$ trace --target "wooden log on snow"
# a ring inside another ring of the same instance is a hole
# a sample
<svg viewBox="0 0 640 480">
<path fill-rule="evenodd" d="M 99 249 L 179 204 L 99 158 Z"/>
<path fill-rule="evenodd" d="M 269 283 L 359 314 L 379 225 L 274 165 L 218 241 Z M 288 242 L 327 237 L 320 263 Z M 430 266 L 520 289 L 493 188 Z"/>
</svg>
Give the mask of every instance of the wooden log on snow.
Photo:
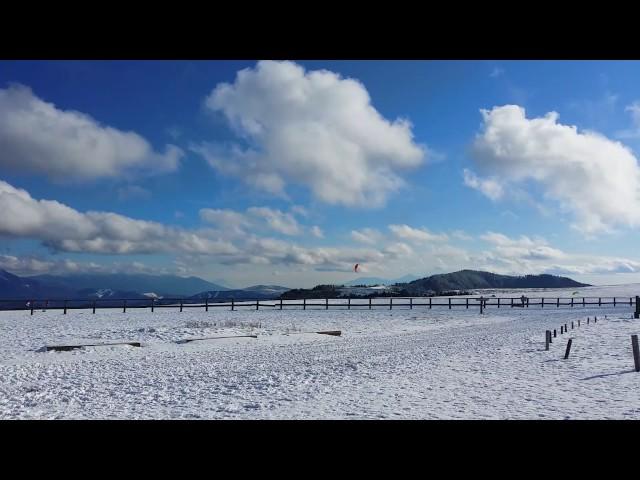
<svg viewBox="0 0 640 480">
<path fill-rule="evenodd" d="M 571 337 L 568 341 L 565 353 L 564 359 L 568 359 L 570 353 L 572 342 L 572 341 Z"/>
<path fill-rule="evenodd" d="M 236 335 L 238 336 L 234 336 L 212 337 L 205 337 L 197 338 L 185 339 L 176 341 L 176 343 L 187 343 L 195 341 L 210 340 L 220 339 L 239 338 L 257 338 L 257 335 Z"/>
<path fill-rule="evenodd" d="M 46 351 L 68 351 L 81 348 L 88 347 L 110 346 L 113 345 L 128 345 L 136 347 L 141 347 L 140 342 L 117 342 L 113 343 L 91 344 L 67 345 L 46 346 Z"/>
</svg>

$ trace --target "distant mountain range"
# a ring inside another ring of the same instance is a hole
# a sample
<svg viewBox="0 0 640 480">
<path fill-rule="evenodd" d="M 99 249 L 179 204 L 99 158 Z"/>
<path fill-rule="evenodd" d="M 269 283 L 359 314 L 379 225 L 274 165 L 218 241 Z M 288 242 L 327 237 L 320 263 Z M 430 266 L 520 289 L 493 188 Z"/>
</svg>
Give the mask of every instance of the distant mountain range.
<svg viewBox="0 0 640 480">
<path fill-rule="evenodd" d="M 427 292 L 439 292 L 455 290 L 483 289 L 488 288 L 560 288 L 585 287 L 590 285 L 578 282 L 569 278 L 545 274 L 537 275 L 513 276 L 496 274 L 489 272 L 470 270 L 461 270 L 461 271 L 445 274 L 438 274 L 399 285 L 410 294 L 423 294 Z"/>
<path fill-rule="evenodd" d="M 181 277 L 173 275 L 109 274 L 40 275 L 23 278 L 0 269 L 0 299 L 25 300 L 37 299 L 42 300 L 54 300 L 71 299 L 86 300 L 131 299 L 147 300 L 151 298 L 183 298 L 187 299 L 224 298 L 256 298 L 265 299 L 277 297 L 289 288 L 276 285 L 256 285 L 243 289 L 231 289 L 207 281 L 197 277 Z"/>
</svg>

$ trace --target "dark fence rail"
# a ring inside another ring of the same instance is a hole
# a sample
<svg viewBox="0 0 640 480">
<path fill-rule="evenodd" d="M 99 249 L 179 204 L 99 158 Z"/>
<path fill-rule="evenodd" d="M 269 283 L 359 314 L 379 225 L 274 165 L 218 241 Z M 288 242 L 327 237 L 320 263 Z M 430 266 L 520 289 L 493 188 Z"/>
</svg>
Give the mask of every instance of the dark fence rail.
<svg viewBox="0 0 640 480">
<path fill-rule="evenodd" d="M 94 314 L 97 309 L 122 309 L 124 313 L 128 309 L 146 309 L 177 308 L 181 311 L 185 308 L 202 308 L 207 311 L 211 308 L 225 307 L 234 310 L 238 308 L 265 308 L 286 309 L 302 307 L 302 309 L 363 309 L 398 308 L 411 309 L 420 307 L 431 308 L 444 307 L 449 309 L 458 308 L 480 308 L 481 314 L 485 308 L 554 308 L 567 307 L 572 308 L 602 306 L 625 307 L 635 307 L 636 319 L 640 313 L 640 297 L 525 297 L 455 297 L 394 297 L 298 299 L 294 300 L 266 299 L 221 299 L 198 301 L 190 299 L 97 299 L 93 300 L 79 299 L 29 300 L 19 299 L 0 300 L 0 310 L 11 311 L 29 310 L 32 315 L 39 310 L 62 310 L 66 314 L 68 310 L 91 309 Z"/>
</svg>

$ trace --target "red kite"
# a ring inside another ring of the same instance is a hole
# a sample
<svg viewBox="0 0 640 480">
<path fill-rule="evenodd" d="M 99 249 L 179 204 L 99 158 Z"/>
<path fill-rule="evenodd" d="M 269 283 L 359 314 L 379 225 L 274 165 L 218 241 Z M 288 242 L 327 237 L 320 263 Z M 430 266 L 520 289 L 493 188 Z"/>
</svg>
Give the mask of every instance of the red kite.
<svg viewBox="0 0 640 480">
<path fill-rule="evenodd" d="M 354 268 L 354 272 L 358 273 L 358 270 L 359 264 L 355 264 Z"/>
</svg>

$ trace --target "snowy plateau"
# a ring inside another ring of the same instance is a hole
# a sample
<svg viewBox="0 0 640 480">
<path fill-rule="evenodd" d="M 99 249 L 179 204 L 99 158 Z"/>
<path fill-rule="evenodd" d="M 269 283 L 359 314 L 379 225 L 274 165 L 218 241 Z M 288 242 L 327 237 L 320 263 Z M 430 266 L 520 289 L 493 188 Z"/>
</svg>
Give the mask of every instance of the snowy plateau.
<svg viewBox="0 0 640 480">
<path fill-rule="evenodd" d="M 560 290 L 525 291 L 529 297 L 620 297 L 618 306 L 557 307 L 549 300 L 550 306 L 528 308 L 490 307 L 481 315 L 478 308 L 414 307 L 395 305 L 392 311 L 377 303 L 389 303 L 385 298 L 374 299 L 374 308 L 358 307 L 325 310 L 322 302 L 303 311 L 300 307 L 268 308 L 195 308 L 176 308 L 123 310 L 63 310 L 0 311 L 0 418 L 7 419 L 640 419 L 640 373 L 635 372 L 630 335 L 640 333 L 640 320 L 635 319 L 628 299 L 640 294 L 640 284 Z M 46 351 L 45 346 L 111 343 L 116 342 L 140 342 L 141 346 L 117 345 L 90 347 L 68 351 Z M 549 351 L 545 351 L 545 330 L 558 330 Z M 498 296 L 520 296 L 524 291 L 493 291 Z M 340 329 L 341 336 L 322 335 L 313 332 Z M 569 359 L 563 359 L 568 338 L 573 339 Z M 238 337 L 243 337 L 181 342 L 202 337 Z M 568 333 L 560 335 L 560 327 L 569 324 Z"/>
</svg>

